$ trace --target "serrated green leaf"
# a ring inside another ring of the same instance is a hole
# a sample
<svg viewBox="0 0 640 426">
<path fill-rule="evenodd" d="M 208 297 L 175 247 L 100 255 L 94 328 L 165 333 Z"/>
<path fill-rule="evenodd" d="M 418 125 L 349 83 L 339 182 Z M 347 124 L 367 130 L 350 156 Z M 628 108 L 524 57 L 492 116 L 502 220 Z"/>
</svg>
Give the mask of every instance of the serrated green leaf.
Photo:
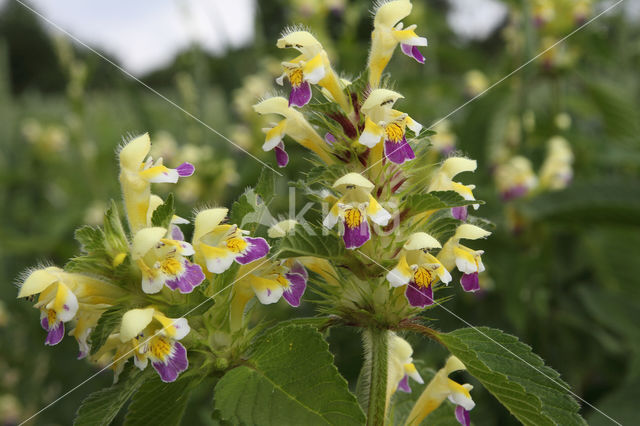
<svg viewBox="0 0 640 426">
<path fill-rule="evenodd" d="M 530 347 L 520 341 L 515 337 L 498 330 L 485 327 L 478 328 L 465 328 L 439 335 L 440 339 L 450 351 L 464 363 L 468 372 L 482 383 L 484 387 L 498 399 L 519 421 L 526 425 L 585 425 L 586 421 L 577 413 L 580 407 L 570 394 L 569 386 L 559 378 L 559 373 L 544 364 L 543 360 L 532 352 Z"/>
<path fill-rule="evenodd" d="M 74 422 L 74 426 L 86 426 L 109 425 L 121 409 L 149 375 L 149 371 L 140 371 L 134 368 L 130 367 L 121 374 L 121 380 L 117 383 L 108 388 L 93 393 L 84 399 L 77 412 Z M 127 372 L 131 373 L 124 377 Z"/>
<path fill-rule="evenodd" d="M 466 206 L 474 204 L 484 204 L 484 201 L 474 200 L 467 200 L 454 191 L 435 191 L 424 194 L 415 194 L 408 196 L 404 204 L 404 206 L 414 213 L 429 211 L 462 206 Z"/>
<path fill-rule="evenodd" d="M 167 383 L 162 382 L 159 377 L 155 377 L 145 382 L 134 395 L 126 415 L 124 424 L 127 426 L 135 426 L 160 425 L 167 426 L 178 425 L 184 414 L 193 387 L 199 382 L 198 376 L 191 375 L 187 377 L 181 378 L 175 382 Z"/>
<path fill-rule="evenodd" d="M 275 173 L 270 169 L 265 166 L 262 170 L 259 178 L 255 188 L 255 193 L 260 196 L 265 204 L 269 203 L 273 197 L 275 193 L 276 177 Z"/>
<path fill-rule="evenodd" d="M 174 199 L 173 194 L 169 194 L 165 202 L 161 205 L 156 208 L 153 213 L 151 218 L 152 226 L 159 227 L 168 228 L 175 213 L 174 204 Z"/>
<path fill-rule="evenodd" d="M 87 225 L 77 228 L 74 234 L 74 238 L 81 244 L 81 249 L 87 253 L 99 250 L 104 250 L 105 236 L 101 228 Z"/>
<path fill-rule="evenodd" d="M 443 215 L 433 215 L 427 223 L 423 230 L 435 238 L 443 244 L 454 235 L 457 227 L 461 222 L 455 218 Z"/>
<path fill-rule="evenodd" d="M 229 219 L 232 224 L 242 225 L 243 220 L 246 215 L 250 213 L 254 212 L 254 208 L 250 202 L 248 196 L 249 192 L 253 193 L 253 189 L 249 189 L 236 201 L 232 205 L 231 211 L 229 214 Z"/>
<path fill-rule="evenodd" d="M 268 332 L 257 341 L 250 359 L 251 367 L 243 366 L 230 371 L 220 380 L 215 389 L 215 408 L 221 412 L 223 418 L 235 424 L 286 425 L 314 425 L 319 424 L 362 425 L 365 420 L 364 415 L 357 402 L 354 395 L 349 392 L 347 382 L 341 377 L 333 363 L 333 357 L 329 350 L 328 345 L 317 330 L 308 326 L 287 326 Z"/>
<path fill-rule="evenodd" d="M 64 270 L 71 273 L 83 273 L 92 275 L 96 275 L 104 277 L 109 277 L 112 272 L 112 267 L 106 256 L 101 253 L 94 253 L 94 254 L 78 256 L 70 259 L 65 265 Z"/>
<path fill-rule="evenodd" d="M 88 338 L 91 345 L 90 355 L 94 355 L 105 343 L 109 335 L 113 333 L 115 329 L 119 326 L 122 318 L 125 312 L 125 308 L 117 305 L 111 307 L 102 313 L 95 327 Z"/>
<path fill-rule="evenodd" d="M 323 230 L 309 225 L 309 233 L 305 227 L 300 226 L 296 227 L 295 233 L 288 235 L 282 239 L 279 247 L 280 253 L 280 257 L 285 258 L 289 257 L 310 256 L 325 258 L 335 258 L 341 256 L 344 252 L 344 244 L 334 234 L 322 235 Z"/>
<path fill-rule="evenodd" d="M 529 220 L 576 224 L 593 223 L 603 223 L 640 225 L 640 181 L 609 179 L 592 182 L 577 182 L 565 190 L 545 193 L 520 204 L 520 209 Z"/>
</svg>

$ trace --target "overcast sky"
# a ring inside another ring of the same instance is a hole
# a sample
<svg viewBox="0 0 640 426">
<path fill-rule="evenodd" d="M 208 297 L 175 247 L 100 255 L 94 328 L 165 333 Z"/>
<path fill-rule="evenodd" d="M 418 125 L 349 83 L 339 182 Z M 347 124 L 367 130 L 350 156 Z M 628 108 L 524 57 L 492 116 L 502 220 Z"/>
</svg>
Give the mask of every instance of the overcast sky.
<svg viewBox="0 0 640 426">
<path fill-rule="evenodd" d="M 28 0 L 28 4 L 52 21 L 85 43 L 114 57 L 129 71 L 137 75 L 141 75 L 170 63 L 178 52 L 195 42 L 211 53 L 222 53 L 227 46 L 237 47 L 252 42 L 254 33 L 255 0 L 147 0 L 141 1 L 121 0 Z M 51 26 L 47 25 L 48 29 L 54 31 Z"/>
</svg>

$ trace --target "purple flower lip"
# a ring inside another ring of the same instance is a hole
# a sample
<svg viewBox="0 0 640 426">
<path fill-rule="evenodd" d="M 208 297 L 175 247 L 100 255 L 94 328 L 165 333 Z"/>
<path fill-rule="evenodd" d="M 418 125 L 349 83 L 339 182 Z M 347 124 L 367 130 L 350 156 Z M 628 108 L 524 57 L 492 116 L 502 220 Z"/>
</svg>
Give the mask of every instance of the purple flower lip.
<svg viewBox="0 0 640 426">
<path fill-rule="evenodd" d="M 285 277 L 289 283 L 289 287 L 283 292 L 283 297 L 290 305 L 294 307 L 299 307 L 301 298 L 305 291 L 307 278 L 301 274 L 295 273 L 286 273 Z"/>
<path fill-rule="evenodd" d="M 301 107 L 305 105 L 310 101 L 311 97 L 311 89 L 310 85 L 307 81 L 303 81 L 298 87 L 292 86 L 289 98 L 289 106 L 293 105 L 294 106 Z"/>
<path fill-rule="evenodd" d="M 521 197 L 527 194 L 529 188 L 524 185 L 518 185 L 511 187 L 501 193 L 501 197 L 503 201 L 510 201 Z"/>
<path fill-rule="evenodd" d="M 394 142 L 390 140 L 385 140 L 384 145 L 384 152 L 387 159 L 395 164 L 402 164 L 406 161 L 411 160 L 415 158 L 415 154 L 413 150 L 406 140 L 406 136 L 403 135 L 403 139 L 398 142 Z"/>
<path fill-rule="evenodd" d="M 162 381 L 166 383 L 175 381 L 181 372 L 185 371 L 188 367 L 189 364 L 186 350 L 182 344 L 178 342 L 173 342 L 173 351 L 165 362 L 159 361 L 152 363 L 153 368 L 158 372 Z"/>
<path fill-rule="evenodd" d="M 365 218 L 360 225 L 352 228 L 344 224 L 344 229 L 343 240 L 347 249 L 355 249 L 360 247 L 366 243 L 371 238 L 369 226 L 368 222 Z"/>
<path fill-rule="evenodd" d="M 411 393 L 411 389 L 409 384 L 408 375 L 405 374 L 404 376 L 398 384 L 397 389 L 399 391 L 401 391 L 407 393 Z"/>
<path fill-rule="evenodd" d="M 465 292 L 475 292 L 480 290 L 478 276 L 478 272 L 475 272 L 471 274 L 463 274 L 461 278 L 460 282 Z"/>
<path fill-rule="evenodd" d="M 455 410 L 455 416 L 457 421 L 463 426 L 470 426 L 470 419 L 469 412 L 466 410 L 461 406 L 457 406 Z"/>
<path fill-rule="evenodd" d="M 413 279 L 406 287 L 405 295 L 411 306 L 418 307 L 425 307 L 434 304 L 433 295 L 433 290 L 431 285 L 424 288 L 420 288 Z"/>
<path fill-rule="evenodd" d="M 265 257 L 268 253 L 270 248 L 268 244 L 264 238 L 254 238 L 248 237 L 244 239 L 248 244 L 247 248 L 241 256 L 236 257 L 236 262 L 243 264 L 247 264 L 261 258 Z"/>
<path fill-rule="evenodd" d="M 401 44 L 401 49 L 404 54 L 414 59 L 418 62 L 422 64 L 426 63 L 425 62 L 425 57 L 422 55 L 417 46 L 413 46 L 405 44 Z"/>
<path fill-rule="evenodd" d="M 170 289 L 174 290 L 178 289 L 183 294 L 191 293 L 195 287 L 201 284 L 204 280 L 205 276 L 200 266 L 192 263 L 185 258 L 183 261 L 184 272 L 180 276 L 166 281 L 165 283 Z"/>
<path fill-rule="evenodd" d="M 176 169 L 180 177 L 186 177 L 190 176 L 194 173 L 195 169 L 195 168 L 192 164 L 188 162 L 183 162 L 185 163 L 180 164 Z"/>
<path fill-rule="evenodd" d="M 284 167 L 288 164 L 289 160 L 289 157 L 285 149 L 284 143 L 281 141 L 274 149 L 276 157 L 276 160 L 279 167 Z"/>
<path fill-rule="evenodd" d="M 54 324 L 50 325 L 47 317 L 46 316 L 41 319 L 41 325 L 48 333 L 45 341 L 45 345 L 50 346 L 56 345 L 63 339 L 65 331 L 65 327 L 63 322 L 61 321 L 54 322 Z"/>
</svg>

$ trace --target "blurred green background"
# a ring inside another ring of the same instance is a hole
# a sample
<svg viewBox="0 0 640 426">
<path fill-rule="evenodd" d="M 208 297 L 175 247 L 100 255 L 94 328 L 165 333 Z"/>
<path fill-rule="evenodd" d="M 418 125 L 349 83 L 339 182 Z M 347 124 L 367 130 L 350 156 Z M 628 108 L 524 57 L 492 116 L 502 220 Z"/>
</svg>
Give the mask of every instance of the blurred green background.
<svg viewBox="0 0 640 426">
<path fill-rule="evenodd" d="M 634 411 L 640 378 L 640 280 L 636 271 L 640 242 L 640 19 L 629 11 L 639 3 L 628 0 L 448 118 L 449 129 L 438 126 L 434 144 L 455 140 L 456 149 L 478 160 L 478 172 L 461 178 L 465 184 L 474 183 L 476 197 L 486 201 L 478 213 L 496 223 L 494 236 L 472 247 L 483 250 L 486 267 L 481 294 L 459 294 L 447 307 L 473 325 L 495 326 L 520 337 L 560 373 L 578 395 L 623 423 L 637 421 Z M 70 338 L 54 348 L 45 348 L 37 314 L 28 302 L 16 300 L 16 283 L 24 269 L 49 262 L 61 265 L 79 249 L 72 236 L 75 228 L 84 223 L 98 224 L 107 201 L 120 198 L 115 153 L 124 136 L 150 131 L 156 156 L 163 156 L 169 165 L 191 160 L 196 166 L 196 175 L 171 188 L 156 185 L 157 192 L 176 190 L 179 215 L 190 217 L 194 206 L 229 205 L 245 188 L 255 182 L 261 169 L 251 158 L 90 51 L 51 29 L 31 12 L 13 0 L 7 0 L 0 13 L 0 273 L 0 424 L 17 424 L 98 370 L 83 361 L 76 361 L 77 346 Z M 140 76 L 141 80 L 258 157 L 275 166 L 273 157 L 261 151 L 263 121 L 249 107 L 273 87 L 284 54 L 275 48 L 275 41 L 284 26 L 300 22 L 312 28 L 346 78 L 357 76 L 366 62 L 371 20 L 369 1 L 275 1 L 256 6 L 253 41 L 242 47 L 231 47 L 213 56 L 195 43 L 180 52 L 170 64 Z M 613 3 L 555 1 L 554 18 L 542 24 L 547 10 L 538 7 L 541 2 L 489 1 L 500 13 L 491 19 L 479 11 L 486 6 L 463 1 L 414 1 L 414 12 L 404 23 L 418 23 L 418 33 L 429 38 L 422 67 L 397 52 L 388 69 L 395 89 L 406 96 L 399 106 L 427 128 Z M 547 141 L 557 134 L 567 139 L 574 153 L 574 177 L 567 190 L 533 192 L 508 203 L 500 199 L 495 170 L 507 156 L 524 155 L 538 171 L 545 157 Z M 354 386 L 362 359 L 357 331 L 345 328 L 332 331 L 330 341 L 339 370 Z M 33 424 L 70 424 L 82 398 L 112 381 L 109 371 L 88 382 L 37 417 Z M 512 424 L 516 421 L 479 385 L 473 393 L 478 407 L 471 413 L 474 425 Z M 279 183 L 280 193 L 275 211 L 285 214 L 288 208 L 287 178 L 296 179 L 307 167 L 304 150 L 289 144 L 291 161 Z M 410 335 L 416 362 L 439 369 L 445 356 L 441 348 Z M 203 394 L 194 399 L 186 421 L 207 423 L 212 395 Z M 434 326 L 445 331 L 466 325 L 443 310 L 432 310 Z M 260 311 L 272 319 L 290 316 L 292 310 L 280 305 Z M 591 425 L 611 423 L 584 403 L 583 412 Z M 306 304 L 293 315 L 313 315 L 313 307 Z M 575 6 L 588 3 L 585 17 Z M 475 16 L 478 22 L 464 21 L 464 14 Z"/>
</svg>

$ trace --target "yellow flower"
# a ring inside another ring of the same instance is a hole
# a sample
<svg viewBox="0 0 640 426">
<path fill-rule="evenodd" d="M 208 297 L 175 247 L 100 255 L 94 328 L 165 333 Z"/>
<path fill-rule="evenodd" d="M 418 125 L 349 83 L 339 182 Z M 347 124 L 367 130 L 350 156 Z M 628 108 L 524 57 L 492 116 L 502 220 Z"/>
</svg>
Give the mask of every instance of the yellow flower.
<svg viewBox="0 0 640 426">
<path fill-rule="evenodd" d="M 137 137 L 126 144 L 119 151 L 119 157 L 121 170 L 119 179 L 121 184 L 127 215 L 132 232 L 136 232 L 147 225 L 147 215 L 149 210 L 150 188 L 151 183 L 165 182 L 176 183 L 180 177 L 190 176 L 194 171 L 194 167 L 189 163 L 183 163 L 175 169 L 170 169 L 163 165 L 161 158 L 154 162 L 152 158 L 147 158 L 151 147 L 150 136 L 146 133 Z"/>
<path fill-rule="evenodd" d="M 273 97 L 262 101 L 254 106 L 254 110 L 260 114 L 275 114 L 285 117 L 280 122 L 270 129 L 264 129 L 266 136 L 265 141 L 262 147 L 264 151 L 275 150 L 279 166 L 283 167 L 287 164 L 288 160 L 283 141 L 284 136 L 287 135 L 306 148 L 314 152 L 327 164 L 333 164 L 334 162 L 327 150 L 327 145 L 323 139 L 317 133 L 300 112 L 289 106 L 287 100 L 282 97 Z"/>
<path fill-rule="evenodd" d="M 520 156 L 513 156 L 508 161 L 497 166 L 495 172 L 495 181 L 503 201 L 507 201 L 524 196 L 537 185 L 538 180 L 532 168 L 531 163 L 526 157 Z"/>
<path fill-rule="evenodd" d="M 387 397 L 386 404 L 388 405 L 393 394 L 398 390 L 409 393 L 411 392 L 408 379 L 410 377 L 419 384 L 424 384 L 423 380 L 413 363 L 413 349 L 407 341 L 398 336 L 394 332 L 389 332 L 388 337 L 389 356 L 388 361 L 387 386 Z"/>
<path fill-rule="evenodd" d="M 368 61 L 369 75 L 369 83 L 372 88 L 378 87 L 384 69 L 390 60 L 396 47 L 400 42 L 403 53 L 424 64 L 424 58 L 417 48 L 419 46 L 427 46 L 427 38 L 419 37 L 414 31 L 417 25 L 412 25 L 405 28 L 400 21 L 411 13 L 412 7 L 410 0 L 396 0 L 382 3 L 375 11 L 374 26 L 372 33 L 372 43 Z"/>
<path fill-rule="evenodd" d="M 472 192 L 476 185 L 464 185 L 458 182 L 451 180 L 458 174 L 464 172 L 475 171 L 477 167 L 477 161 L 460 157 L 450 157 L 443 162 L 441 166 L 436 172 L 433 177 L 427 192 L 438 191 L 455 191 L 466 200 L 476 200 Z M 464 221 L 467 219 L 467 206 L 452 208 L 452 215 L 457 219 Z M 474 209 L 478 209 L 480 204 L 473 204 Z"/>
<path fill-rule="evenodd" d="M 22 298 L 39 296 L 34 306 L 41 310 L 41 325 L 48 332 L 45 344 L 54 345 L 60 342 L 64 336 L 64 323 L 74 320 L 82 312 L 103 310 L 115 303 L 116 299 L 122 296 L 123 292 L 117 287 L 106 282 L 77 273 L 68 273 L 57 267 L 49 267 L 32 271 L 22 284 L 17 297 Z M 78 340 L 82 350 L 84 345 Z"/>
<path fill-rule="evenodd" d="M 457 405 L 456 412 L 456 417 L 461 424 L 469 426 L 468 416 L 468 412 L 475 407 L 475 403 L 472 399 L 469 391 L 473 389 L 473 385 L 467 384 L 460 385 L 447 377 L 453 372 L 467 369 L 459 359 L 454 356 L 450 356 L 447 361 L 444 367 L 437 372 L 418 399 L 410 413 L 407 420 L 406 425 L 420 425 L 425 418 L 442 404 L 446 399 Z"/>
<path fill-rule="evenodd" d="M 282 62 L 284 74 L 276 80 L 279 84 L 283 84 L 283 78 L 287 76 L 292 86 L 292 90 L 289 100 L 289 105 L 303 106 L 311 99 L 311 90 L 309 84 L 317 84 L 328 91 L 334 99 L 346 113 L 351 110 L 351 105 L 344 93 L 342 82 L 332 68 L 327 54 L 319 41 L 309 32 L 293 28 L 285 32 L 277 42 L 277 48 L 294 48 L 301 54 L 288 62 Z"/>
<path fill-rule="evenodd" d="M 460 281 L 464 290 L 474 292 L 479 290 L 479 286 L 478 273 L 483 272 L 485 268 L 482 262 L 481 256 L 484 252 L 481 250 L 475 251 L 459 243 L 461 239 L 469 239 L 474 240 L 488 237 L 491 233 L 479 227 L 469 224 L 462 224 L 457 228 L 455 233 L 444 245 L 437 257 L 440 261 L 448 270 L 452 270 L 455 265 L 463 274 Z"/>
<path fill-rule="evenodd" d="M 118 337 L 121 343 L 120 350 L 116 352 L 116 357 L 121 353 L 133 352 L 125 357 L 134 356 L 134 363 L 139 369 L 143 370 L 148 366 L 149 359 L 163 382 L 172 382 L 176 380 L 180 373 L 188 368 L 187 350 L 177 341 L 184 338 L 190 331 L 190 326 L 185 318 L 168 318 L 161 312 L 151 307 L 143 309 L 133 309 L 126 312 L 122 317 L 120 331 Z"/>
<path fill-rule="evenodd" d="M 388 273 L 386 277 L 392 287 L 407 285 L 405 295 L 412 306 L 422 307 L 433 304 L 433 284 L 440 280 L 447 285 L 453 277 L 436 257 L 428 252 L 432 249 L 442 248 L 440 243 L 433 237 L 423 232 L 419 232 L 411 235 L 403 246 L 397 266 Z"/>
<path fill-rule="evenodd" d="M 228 211 L 226 208 L 216 208 L 201 211 L 196 215 L 194 233 L 192 242 L 195 252 L 194 260 L 210 273 L 220 274 L 230 268 L 234 261 L 244 265 L 266 256 L 269 250 L 269 246 L 264 238 L 256 238 L 248 237 L 248 232 L 241 229 L 236 225 L 222 223 Z"/>
<path fill-rule="evenodd" d="M 392 108 L 397 100 L 404 98 L 401 94 L 387 89 L 375 89 L 369 95 L 361 108 L 365 116 L 365 126 L 358 142 L 370 148 L 376 147 L 379 143 L 384 142 L 384 153 L 387 159 L 396 164 L 401 164 L 416 157 L 406 139 L 405 130 L 407 126 L 417 137 L 423 126 L 404 113 Z"/>
<path fill-rule="evenodd" d="M 323 221 L 323 226 L 332 229 L 341 218 L 343 225 L 343 239 L 347 249 L 354 249 L 360 247 L 370 239 L 370 229 L 367 217 L 378 225 L 385 226 L 391 218 L 390 214 L 380 205 L 370 193 L 374 187 L 372 183 L 358 173 L 349 173 L 336 181 L 332 187 L 343 194 L 333 206 Z"/>
</svg>

